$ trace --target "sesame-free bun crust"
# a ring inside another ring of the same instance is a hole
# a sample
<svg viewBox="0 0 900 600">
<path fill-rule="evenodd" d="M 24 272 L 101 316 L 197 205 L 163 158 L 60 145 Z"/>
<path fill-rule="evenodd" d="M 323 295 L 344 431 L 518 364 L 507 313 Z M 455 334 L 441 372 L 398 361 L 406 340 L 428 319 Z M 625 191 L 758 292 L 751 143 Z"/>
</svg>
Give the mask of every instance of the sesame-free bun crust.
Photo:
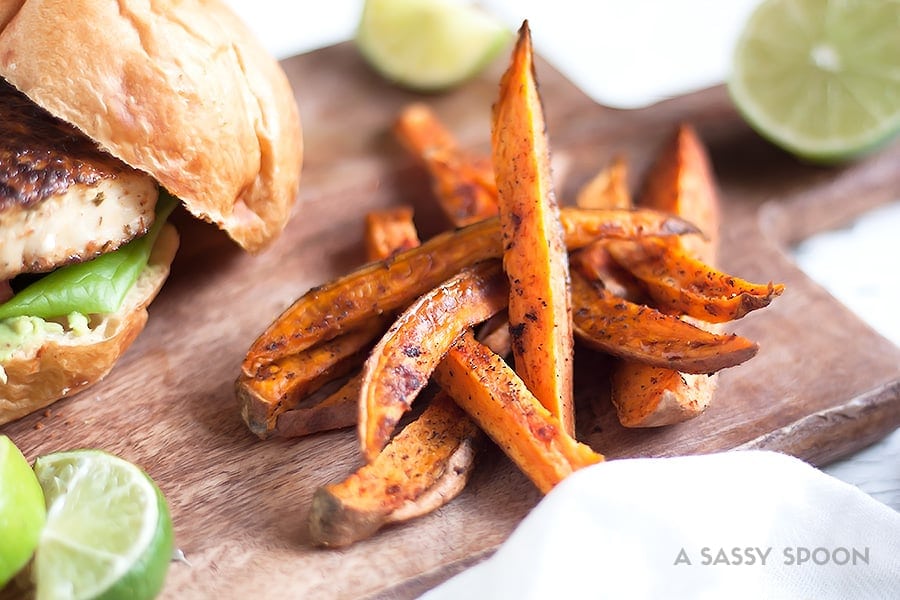
<svg viewBox="0 0 900 600">
<path fill-rule="evenodd" d="M 48 336 L 40 346 L 16 353 L 2 365 L 6 376 L 6 383 L 0 381 L 0 424 L 17 419 L 95 384 L 108 374 L 116 362 L 143 329 L 148 319 L 147 307 L 157 294 L 168 275 L 179 244 L 179 238 L 173 225 L 166 224 L 162 229 L 149 258 L 148 264 L 116 313 L 104 315 L 100 321 L 92 324 L 89 333 L 77 336 L 69 332 Z"/>
<path fill-rule="evenodd" d="M 263 248 L 284 229 L 296 197 L 302 159 L 301 129 L 296 102 L 285 73 L 231 10 L 219 0 L 98 1 L 94 0 L 28 0 L 4 2 L 0 10 L 0 75 L 49 112 L 79 128 L 105 150 L 135 168 L 146 172 L 183 201 L 189 212 L 222 228 L 241 246 L 253 253 Z"/>
</svg>

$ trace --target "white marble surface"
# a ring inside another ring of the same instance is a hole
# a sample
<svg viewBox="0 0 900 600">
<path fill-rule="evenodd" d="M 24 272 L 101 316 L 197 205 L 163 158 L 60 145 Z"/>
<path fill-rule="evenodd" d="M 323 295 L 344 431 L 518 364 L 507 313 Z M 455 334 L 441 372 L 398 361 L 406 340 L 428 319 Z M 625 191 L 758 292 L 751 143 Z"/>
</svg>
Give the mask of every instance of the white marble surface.
<svg viewBox="0 0 900 600">
<path fill-rule="evenodd" d="M 515 28 L 525 16 L 529 19 L 538 51 L 596 100 L 623 107 L 634 107 L 721 81 L 727 72 L 730 48 L 742 20 L 757 0 L 680 0 L 679 4 L 667 0 L 597 1 L 565 0 L 484 0 L 482 4 Z M 900 256 L 900 197 L 896 203 L 879 210 L 846 229 L 817 236 L 796 249 L 798 262 L 812 277 L 894 343 L 900 344 L 900 313 L 894 307 L 900 295 L 900 277 L 882 277 L 897 270 L 889 259 Z M 280 0 L 227 0 L 277 57 L 286 57 L 352 38 L 362 5 L 361 0 L 331 0 L 326 4 L 311 0 L 284 2 Z M 826 468 L 826 472 L 855 485 L 882 502 L 900 511 L 900 429 L 880 443 Z M 614 55 L 618 60 L 603 60 Z"/>
</svg>

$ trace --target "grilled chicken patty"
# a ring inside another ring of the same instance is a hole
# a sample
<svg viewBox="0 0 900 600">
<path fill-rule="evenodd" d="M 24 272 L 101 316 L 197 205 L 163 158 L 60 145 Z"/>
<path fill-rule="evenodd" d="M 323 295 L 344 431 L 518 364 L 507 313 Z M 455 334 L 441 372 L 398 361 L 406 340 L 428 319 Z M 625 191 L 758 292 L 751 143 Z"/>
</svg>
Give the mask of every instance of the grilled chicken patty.
<svg viewBox="0 0 900 600">
<path fill-rule="evenodd" d="M 153 223 L 159 187 L 153 178 L 132 168 L 101 150 L 88 138 L 75 128 L 52 117 L 0 78 L 0 283 L 19 274 L 45 272 L 66 264 L 88 260 L 115 249 L 134 238 L 144 234 Z"/>
</svg>

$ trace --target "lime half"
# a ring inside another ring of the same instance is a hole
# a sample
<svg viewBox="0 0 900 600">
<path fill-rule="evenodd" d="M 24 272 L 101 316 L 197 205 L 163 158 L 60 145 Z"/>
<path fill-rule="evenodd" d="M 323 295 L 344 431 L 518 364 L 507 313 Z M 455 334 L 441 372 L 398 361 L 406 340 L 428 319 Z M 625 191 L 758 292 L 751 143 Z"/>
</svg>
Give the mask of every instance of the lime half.
<svg viewBox="0 0 900 600">
<path fill-rule="evenodd" d="M 737 108 L 758 132 L 785 149 L 807 159 L 828 162 L 851 158 L 878 147 L 900 131 L 900 0 L 765 0 L 755 11 L 746 24 L 736 44 L 728 87 Z"/>
<path fill-rule="evenodd" d="M 401 86 L 422 91 L 437 91 L 454 86 L 477 74 L 492 60 L 511 38 L 511 31 L 493 17 L 474 6 L 450 0 L 366 0 L 356 35 L 356 43 L 362 54 L 371 65 L 387 79 Z"/>
<path fill-rule="evenodd" d="M 6 435 L 0 435 L 0 588 L 4 587 L 16 573 L 24 567 L 32 556 L 37 545 L 40 533 L 45 521 L 45 509 L 43 493 L 31 467 L 21 452 Z"/>
<path fill-rule="evenodd" d="M 155 597 L 161 590 L 172 554 L 173 541 L 172 524 L 166 503 L 159 489 L 140 468 L 122 459 L 98 450 L 77 450 L 50 454 L 37 459 L 34 468 L 46 496 L 47 520 L 36 553 L 32 573 L 37 600 L 62 598 L 147 599 Z"/>
</svg>

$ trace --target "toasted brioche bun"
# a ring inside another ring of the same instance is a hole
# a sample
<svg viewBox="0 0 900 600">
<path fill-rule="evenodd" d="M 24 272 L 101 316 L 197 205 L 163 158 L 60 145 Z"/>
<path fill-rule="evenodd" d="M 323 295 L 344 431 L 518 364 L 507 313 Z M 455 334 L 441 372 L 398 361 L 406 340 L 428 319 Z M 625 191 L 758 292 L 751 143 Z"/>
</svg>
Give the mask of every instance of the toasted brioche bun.
<svg viewBox="0 0 900 600">
<path fill-rule="evenodd" d="M 284 229 L 296 197 L 302 158 L 301 130 L 296 101 L 285 73 L 232 11 L 219 0 L 161 0 L 157 2 L 76 0 L 22 0 L 3 3 L 0 9 L 0 75 L 50 113 L 80 129 L 98 145 L 127 164 L 150 175 L 181 200 L 191 213 L 222 228 L 242 247 L 254 253 L 262 249 Z"/>
<path fill-rule="evenodd" d="M 116 313 L 104 315 L 100 321 L 92 324 L 89 333 L 77 336 L 68 332 L 58 335 L 48 335 L 41 346 L 15 354 L 2 365 L 6 378 L 6 383 L 0 382 L 0 424 L 14 420 L 40 409 L 63 397 L 71 395 L 92 385 L 106 376 L 116 362 L 143 329 L 148 319 L 147 307 L 157 294 L 167 277 L 179 243 L 179 238 L 174 227 L 168 224 L 163 227 L 151 252 L 148 264 Z"/>
</svg>

